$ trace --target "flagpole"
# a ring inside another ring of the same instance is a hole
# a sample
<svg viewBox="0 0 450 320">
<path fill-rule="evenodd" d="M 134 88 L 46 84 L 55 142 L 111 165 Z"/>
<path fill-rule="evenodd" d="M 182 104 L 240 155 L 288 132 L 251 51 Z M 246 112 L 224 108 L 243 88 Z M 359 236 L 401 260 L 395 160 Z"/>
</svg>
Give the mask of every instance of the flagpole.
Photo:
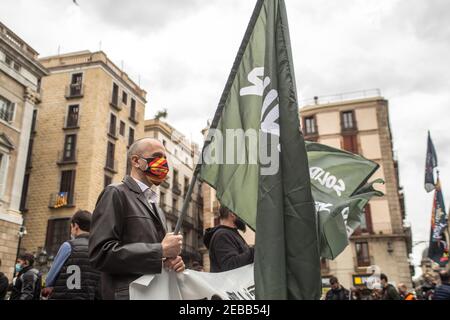
<svg viewBox="0 0 450 320">
<path fill-rule="evenodd" d="M 208 145 L 212 142 L 212 133 L 211 129 L 217 128 L 221 116 L 228 96 L 242 60 L 242 58 L 249 42 L 258 17 L 265 0 L 257 0 L 255 7 L 243 39 L 240 46 L 236 57 L 223 92 L 222 94 L 217 108 L 212 122 L 208 130 L 207 137 L 204 143 L 199 161 L 196 166 L 183 204 L 181 213 L 178 219 L 174 232 L 175 235 L 179 233 L 183 221 L 187 214 L 187 210 L 192 193 L 199 173 L 203 158 L 203 152 Z"/>
</svg>

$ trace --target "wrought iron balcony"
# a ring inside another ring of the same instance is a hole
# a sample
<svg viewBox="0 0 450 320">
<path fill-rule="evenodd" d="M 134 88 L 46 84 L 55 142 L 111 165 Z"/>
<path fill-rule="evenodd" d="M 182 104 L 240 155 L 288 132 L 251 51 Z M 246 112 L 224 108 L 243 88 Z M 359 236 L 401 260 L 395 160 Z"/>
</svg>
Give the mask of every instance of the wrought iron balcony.
<svg viewBox="0 0 450 320">
<path fill-rule="evenodd" d="M 70 99 L 81 98 L 84 96 L 84 86 L 83 84 L 75 83 L 74 84 L 70 84 L 70 85 L 66 87 L 66 96 L 65 94 L 66 99 Z"/>
<path fill-rule="evenodd" d="M 74 207 L 75 205 L 75 199 L 76 197 L 74 193 L 68 192 L 56 192 L 50 194 L 49 207 L 50 208 L 55 209 L 69 207 Z"/>
</svg>

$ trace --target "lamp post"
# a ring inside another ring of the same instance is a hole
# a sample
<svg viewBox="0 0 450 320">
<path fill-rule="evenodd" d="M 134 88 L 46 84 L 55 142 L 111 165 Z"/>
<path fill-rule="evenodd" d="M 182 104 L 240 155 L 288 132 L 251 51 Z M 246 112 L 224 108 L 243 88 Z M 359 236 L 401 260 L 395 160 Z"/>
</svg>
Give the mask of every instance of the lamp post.
<svg viewBox="0 0 450 320">
<path fill-rule="evenodd" d="M 16 263 L 19 256 L 21 245 L 22 238 L 27 234 L 27 231 L 24 224 L 23 223 L 20 227 L 18 234 L 19 240 L 18 239 L 18 244 L 16 254 L 16 259 L 15 261 Z M 17 272 L 15 268 L 14 267 L 13 277 L 15 277 Z"/>
</svg>

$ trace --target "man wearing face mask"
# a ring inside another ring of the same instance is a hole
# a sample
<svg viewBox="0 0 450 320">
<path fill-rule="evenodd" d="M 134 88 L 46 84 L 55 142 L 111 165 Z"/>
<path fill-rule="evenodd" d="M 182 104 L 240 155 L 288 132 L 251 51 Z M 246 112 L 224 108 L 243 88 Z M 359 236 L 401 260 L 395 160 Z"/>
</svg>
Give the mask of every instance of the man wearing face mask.
<svg viewBox="0 0 450 320">
<path fill-rule="evenodd" d="M 182 247 L 182 236 L 166 232 L 166 220 L 164 214 L 157 204 L 157 195 L 154 188 L 164 181 L 169 170 L 164 146 L 157 140 L 149 138 L 144 138 L 134 142 L 129 148 L 127 155 L 131 170 L 130 176 L 126 176 L 121 183 L 108 185 L 99 197 L 93 214 L 89 245 L 89 256 L 92 266 L 101 272 L 102 298 L 110 300 L 129 300 L 129 284 L 144 274 L 155 274 L 160 273 L 163 267 L 176 272 L 184 272 L 185 266 L 180 254 Z"/>
<path fill-rule="evenodd" d="M 10 300 L 40 300 L 41 282 L 42 276 L 37 269 L 33 268 L 34 262 L 34 257 L 31 253 L 26 253 L 19 256 L 15 268 L 18 276 L 14 279 Z"/>
<path fill-rule="evenodd" d="M 63 300 L 96 300 L 100 299 L 100 273 L 91 267 L 88 257 L 88 241 L 92 215 L 89 211 L 79 210 L 73 215 L 71 222 L 71 240 L 63 243 L 60 248 L 47 275 L 46 282 L 46 286 L 42 291 L 42 296 L 50 299 Z M 73 281 L 74 277 L 78 277 L 79 282 Z M 78 282 L 79 286 L 71 285 Z"/>
<path fill-rule="evenodd" d="M 209 249 L 210 265 L 211 272 L 222 272 L 234 269 L 253 263 L 254 259 L 254 248 L 248 246 L 243 237 L 239 234 L 238 230 L 245 232 L 246 228 L 246 223 L 228 209 L 222 206 L 219 211 L 220 217 L 220 224 L 214 228 L 210 228 L 205 230 L 204 240 L 205 246 Z"/>
</svg>

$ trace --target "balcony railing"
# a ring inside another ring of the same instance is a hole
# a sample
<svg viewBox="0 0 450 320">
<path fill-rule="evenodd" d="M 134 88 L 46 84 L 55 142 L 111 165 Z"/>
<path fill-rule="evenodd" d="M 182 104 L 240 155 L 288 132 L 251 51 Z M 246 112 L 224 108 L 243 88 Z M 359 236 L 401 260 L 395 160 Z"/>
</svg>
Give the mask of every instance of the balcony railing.
<svg viewBox="0 0 450 320">
<path fill-rule="evenodd" d="M 104 169 L 113 173 L 117 173 L 118 171 L 118 160 L 113 160 L 107 159 Z"/>
<path fill-rule="evenodd" d="M 178 183 L 174 182 L 172 187 L 172 191 L 174 194 L 181 195 L 181 185 Z"/>
<path fill-rule="evenodd" d="M 111 97 L 110 106 L 111 106 L 117 110 L 119 111 L 122 110 L 122 102 L 123 101 L 119 100 L 119 97 L 114 95 Z"/>
<path fill-rule="evenodd" d="M 66 93 L 65 97 L 68 99 L 80 98 L 83 97 L 84 93 L 84 86 L 85 85 L 76 83 L 74 84 L 70 84 L 70 85 L 66 87 Z"/>
<path fill-rule="evenodd" d="M 131 121 L 136 124 L 140 123 L 139 122 L 139 116 L 140 116 L 139 112 L 134 112 L 134 114 L 130 114 L 129 119 Z"/>
<path fill-rule="evenodd" d="M 355 271 L 357 272 L 361 272 L 362 270 L 366 270 L 367 268 L 368 267 L 375 264 L 373 255 L 368 257 L 355 257 L 353 258 L 354 260 Z"/>
<path fill-rule="evenodd" d="M 342 121 L 341 122 L 341 130 L 343 133 L 350 132 L 354 133 L 353 132 L 357 131 L 357 124 L 356 120 L 352 120 L 354 121 L 351 124 L 345 123 Z"/>
<path fill-rule="evenodd" d="M 117 125 L 112 127 L 111 124 L 112 123 L 109 123 L 107 129 L 108 129 L 107 134 L 112 138 L 116 140 L 118 140 L 118 131 L 120 130 L 117 130 Z"/>
<path fill-rule="evenodd" d="M 57 163 L 58 165 L 71 164 L 75 164 L 77 163 L 78 153 L 78 148 L 77 150 L 73 150 L 70 154 L 66 154 L 66 152 L 64 151 L 58 151 L 58 154 L 57 159 L 58 159 Z"/>
<path fill-rule="evenodd" d="M 56 192 L 50 194 L 49 207 L 50 208 L 55 209 L 67 207 L 71 207 L 75 206 L 75 199 L 76 197 L 74 193 L 66 192 Z"/>
<path fill-rule="evenodd" d="M 63 129 L 78 129 L 79 127 L 80 120 L 80 116 L 79 113 L 76 117 L 74 116 L 70 116 L 68 115 L 64 116 L 63 121 L 64 125 Z"/>
</svg>

